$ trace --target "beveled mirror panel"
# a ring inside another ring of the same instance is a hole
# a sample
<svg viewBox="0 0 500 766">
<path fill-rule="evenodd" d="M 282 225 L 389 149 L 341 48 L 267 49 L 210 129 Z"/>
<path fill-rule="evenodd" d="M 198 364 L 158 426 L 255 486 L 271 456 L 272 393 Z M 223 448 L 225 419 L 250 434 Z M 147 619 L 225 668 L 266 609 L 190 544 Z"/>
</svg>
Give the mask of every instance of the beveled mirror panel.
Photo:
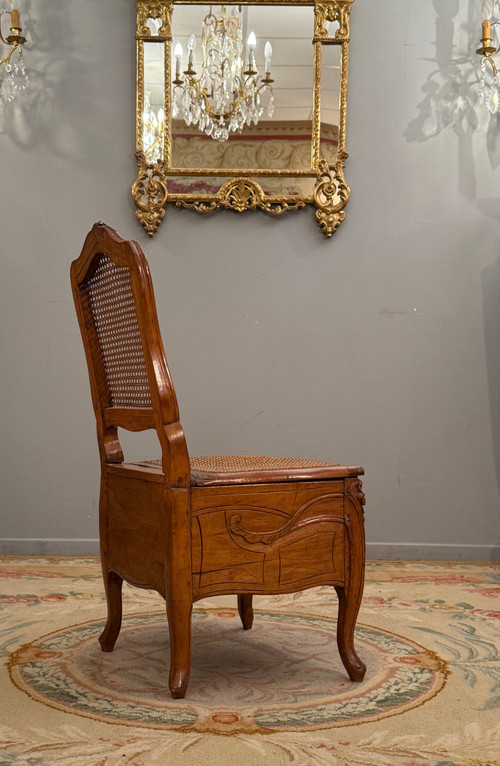
<svg viewBox="0 0 500 766">
<path fill-rule="evenodd" d="M 166 202 L 208 213 L 219 207 L 242 212 L 259 208 L 274 216 L 310 204 L 316 206 L 316 218 L 326 236 L 331 236 L 343 219 L 350 192 L 344 180 L 346 103 L 350 0 L 300 2 L 296 1 L 215 5 L 167 0 L 137 0 L 137 141 L 138 177 L 132 188 L 137 218 L 152 237 L 165 215 Z"/>
</svg>

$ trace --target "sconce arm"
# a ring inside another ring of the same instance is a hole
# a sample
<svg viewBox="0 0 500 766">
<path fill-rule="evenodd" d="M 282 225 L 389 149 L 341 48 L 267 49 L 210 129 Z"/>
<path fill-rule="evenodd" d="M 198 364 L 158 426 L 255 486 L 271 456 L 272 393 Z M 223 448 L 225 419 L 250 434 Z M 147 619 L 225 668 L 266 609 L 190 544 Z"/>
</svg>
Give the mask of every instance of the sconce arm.
<svg viewBox="0 0 500 766">
<path fill-rule="evenodd" d="M 5 45 L 9 45 L 8 44 L 7 40 L 3 37 L 1 29 L 2 16 L 7 12 L 4 10 L 0 10 L 0 39 Z M 4 62 L 0 62 L 1 63 L 3 63 Z"/>
<path fill-rule="evenodd" d="M 9 52 L 6 58 L 0 60 L 0 65 L 4 64 L 9 65 L 10 59 L 16 48 L 20 48 L 18 47 L 20 46 L 14 45 Z"/>
<path fill-rule="evenodd" d="M 500 52 L 500 47 L 496 49 L 494 49 L 492 53 L 485 53 L 481 60 L 481 64 L 486 61 L 490 62 L 493 72 L 493 76 L 496 77 L 500 70 L 496 66 L 493 60 L 492 56 Z"/>
</svg>

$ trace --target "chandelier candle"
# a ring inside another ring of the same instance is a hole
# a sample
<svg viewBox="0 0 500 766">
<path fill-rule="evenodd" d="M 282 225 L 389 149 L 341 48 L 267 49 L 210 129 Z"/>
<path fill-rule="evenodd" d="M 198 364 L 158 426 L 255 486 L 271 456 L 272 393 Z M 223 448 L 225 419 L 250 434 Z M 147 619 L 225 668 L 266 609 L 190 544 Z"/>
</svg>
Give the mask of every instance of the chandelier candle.
<svg viewBox="0 0 500 766">
<path fill-rule="evenodd" d="M 183 52 L 181 43 L 177 43 L 175 47 L 174 53 L 176 61 L 176 81 L 175 82 L 179 79 L 180 75 L 181 67 L 181 60 Z"/>
<path fill-rule="evenodd" d="M 256 43 L 256 37 L 253 31 L 249 34 L 247 42 L 248 48 L 249 70 L 244 74 L 256 74 L 255 54 L 254 54 Z"/>
<path fill-rule="evenodd" d="M 267 41 L 265 45 L 264 53 L 265 55 L 265 70 L 266 74 L 270 74 L 271 66 L 272 46 L 270 42 L 271 41 Z"/>
</svg>

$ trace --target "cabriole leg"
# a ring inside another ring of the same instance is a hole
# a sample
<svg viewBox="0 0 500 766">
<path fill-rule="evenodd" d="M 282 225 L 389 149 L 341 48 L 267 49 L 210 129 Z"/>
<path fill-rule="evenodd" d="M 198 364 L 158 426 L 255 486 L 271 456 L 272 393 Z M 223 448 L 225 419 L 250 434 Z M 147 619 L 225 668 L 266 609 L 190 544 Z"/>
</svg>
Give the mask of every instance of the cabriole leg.
<svg viewBox="0 0 500 766">
<path fill-rule="evenodd" d="M 107 623 L 99 639 L 100 644 L 103 652 L 111 652 L 113 649 L 121 628 L 122 614 L 122 588 L 123 578 L 111 570 L 110 572 L 103 572 L 103 576 L 107 602 Z"/>
<path fill-rule="evenodd" d="M 238 594 L 238 610 L 244 630 L 248 630 L 251 629 L 253 624 L 253 608 L 252 606 L 253 594 Z"/>
<path fill-rule="evenodd" d="M 356 620 L 361 601 L 362 591 L 356 592 L 346 592 L 344 587 L 335 586 L 339 601 L 338 619 L 337 626 L 337 642 L 340 655 L 345 668 L 351 680 L 359 682 L 363 680 L 366 671 L 366 667 L 355 651 L 354 644 L 354 633 Z"/>
<path fill-rule="evenodd" d="M 184 698 L 189 681 L 191 657 L 191 625 L 192 605 L 190 601 L 184 603 L 177 601 L 173 603 L 167 598 L 167 613 L 169 626 L 170 644 L 170 660 L 169 687 L 173 698 L 179 699 Z"/>
</svg>

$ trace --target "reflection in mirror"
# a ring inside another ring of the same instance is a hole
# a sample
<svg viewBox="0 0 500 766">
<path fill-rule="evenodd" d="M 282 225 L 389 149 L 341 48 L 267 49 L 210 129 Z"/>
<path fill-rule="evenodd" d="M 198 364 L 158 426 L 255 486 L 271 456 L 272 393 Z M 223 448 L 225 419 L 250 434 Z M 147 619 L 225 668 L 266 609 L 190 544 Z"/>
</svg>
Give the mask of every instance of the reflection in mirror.
<svg viewBox="0 0 500 766">
<path fill-rule="evenodd" d="M 339 89 L 340 85 L 340 47 L 326 44 L 322 49 L 320 115 L 320 158 L 334 164 L 337 156 L 340 97 Z"/>
<path fill-rule="evenodd" d="M 172 167 L 184 168 L 273 169 L 311 169 L 311 143 L 313 75 L 313 59 L 311 42 L 313 30 L 313 16 L 309 7 L 215 6 L 197 6 L 177 4 L 173 8 L 172 31 Z M 229 85 L 218 99 L 209 97 L 218 93 L 217 83 Z M 220 30 L 221 41 L 214 42 L 213 26 Z M 217 126 L 209 113 L 211 109 L 218 118 Z M 190 66 L 197 73 L 191 77 L 187 74 Z M 226 59 L 218 54 L 221 49 L 225 50 Z M 249 81 L 255 86 L 253 91 L 246 86 Z"/>
<path fill-rule="evenodd" d="M 163 137 L 165 120 L 164 109 L 164 74 L 165 64 L 163 43 L 147 41 L 144 45 L 144 103 L 142 119 L 143 129 L 143 149 L 149 163 L 154 163 L 163 158 Z"/>
<path fill-rule="evenodd" d="M 225 183 L 232 179 L 228 176 L 224 177 L 218 176 L 186 176 L 177 175 L 167 178 L 167 193 L 173 195 L 179 194 L 210 195 L 217 195 Z M 287 178 L 273 176 L 275 177 L 259 177 L 259 184 L 265 196 L 287 195 L 291 197 L 295 196 L 312 195 L 316 181 L 316 176 L 296 178 L 292 176 Z"/>
</svg>

